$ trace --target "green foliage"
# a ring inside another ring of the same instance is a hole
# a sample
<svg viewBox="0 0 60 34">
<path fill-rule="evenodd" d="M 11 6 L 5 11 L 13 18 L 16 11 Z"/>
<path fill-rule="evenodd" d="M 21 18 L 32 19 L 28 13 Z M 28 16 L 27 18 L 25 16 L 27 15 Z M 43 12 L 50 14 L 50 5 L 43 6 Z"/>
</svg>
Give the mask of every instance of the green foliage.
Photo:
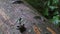
<svg viewBox="0 0 60 34">
<path fill-rule="evenodd" d="M 60 1 L 58 0 L 52 0 L 53 2 L 53 4 L 56 4 Z"/>
<path fill-rule="evenodd" d="M 48 16 L 48 8 L 45 8 L 43 14 L 43 15 Z"/>
<path fill-rule="evenodd" d="M 37 12 L 39 12 L 44 16 L 49 16 L 45 18 L 50 18 L 50 22 L 51 20 L 55 25 L 59 25 L 59 19 L 60 21 L 59 17 L 60 19 L 59 12 L 59 5 L 58 7 L 59 3 L 59 0 L 24 0 L 26 1 L 36 9 L 39 11 Z"/>
<path fill-rule="evenodd" d="M 49 6 L 50 9 L 53 10 L 59 7 L 55 6 Z"/>
</svg>

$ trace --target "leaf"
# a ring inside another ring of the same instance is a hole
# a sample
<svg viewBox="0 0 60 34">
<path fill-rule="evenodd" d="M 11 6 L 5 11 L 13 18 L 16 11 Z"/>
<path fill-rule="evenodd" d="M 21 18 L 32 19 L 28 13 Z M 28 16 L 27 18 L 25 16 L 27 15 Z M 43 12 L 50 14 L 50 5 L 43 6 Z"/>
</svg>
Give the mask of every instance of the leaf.
<svg viewBox="0 0 60 34">
<path fill-rule="evenodd" d="M 50 9 L 53 10 L 59 7 L 55 6 L 49 6 Z"/>
<path fill-rule="evenodd" d="M 59 23 L 59 16 L 57 15 L 52 17 L 54 18 L 52 19 L 54 24 L 55 24 L 55 25 Z"/>
<path fill-rule="evenodd" d="M 50 5 L 50 1 L 48 1 L 47 3 L 48 7 Z"/>
<path fill-rule="evenodd" d="M 50 1 L 46 1 L 44 4 L 44 6 L 49 6 L 50 5 Z"/>
<path fill-rule="evenodd" d="M 50 15 L 48 13 L 48 8 L 45 8 L 44 11 L 44 15 L 46 16 Z"/>
<path fill-rule="evenodd" d="M 56 11 L 55 10 L 54 15 L 58 15 L 59 13 L 60 12 Z"/>
<path fill-rule="evenodd" d="M 53 0 L 53 4 L 57 4 L 59 1 L 60 0 Z"/>
</svg>

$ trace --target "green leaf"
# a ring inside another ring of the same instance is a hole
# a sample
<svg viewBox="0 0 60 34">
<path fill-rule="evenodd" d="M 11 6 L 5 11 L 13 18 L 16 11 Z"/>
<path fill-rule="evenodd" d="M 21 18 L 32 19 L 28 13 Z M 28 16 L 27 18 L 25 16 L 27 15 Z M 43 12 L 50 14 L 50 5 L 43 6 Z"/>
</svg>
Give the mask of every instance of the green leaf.
<svg viewBox="0 0 60 34">
<path fill-rule="evenodd" d="M 44 4 L 44 6 L 49 6 L 50 5 L 50 1 L 46 1 Z"/>
<path fill-rule="evenodd" d="M 46 16 L 50 15 L 48 13 L 48 8 L 45 8 L 44 11 L 44 15 Z"/>
<path fill-rule="evenodd" d="M 59 22 L 59 16 L 57 15 L 52 17 L 54 18 L 52 19 L 54 24 L 58 24 Z"/>
<path fill-rule="evenodd" d="M 49 6 L 50 9 L 53 10 L 59 7 L 55 6 Z"/>
<path fill-rule="evenodd" d="M 56 11 L 55 10 L 54 15 L 58 15 L 59 13 L 60 12 Z"/>
<path fill-rule="evenodd" d="M 50 1 L 48 1 L 47 3 L 48 7 L 50 5 Z"/>
<path fill-rule="evenodd" d="M 59 0 L 53 0 L 53 4 L 55 4 L 59 2 Z"/>
</svg>

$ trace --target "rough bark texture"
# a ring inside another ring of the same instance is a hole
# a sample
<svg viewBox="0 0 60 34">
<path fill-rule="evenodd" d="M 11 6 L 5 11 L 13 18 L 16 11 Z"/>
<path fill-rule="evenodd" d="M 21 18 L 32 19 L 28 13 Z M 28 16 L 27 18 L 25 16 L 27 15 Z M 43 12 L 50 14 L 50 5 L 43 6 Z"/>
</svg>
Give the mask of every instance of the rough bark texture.
<svg viewBox="0 0 60 34">
<path fill-rule="evenodd" d="M 32 23 L 35 23 L 37 27 L 42 29 L 41 34 L 45 34 L 45 32 L 48 32 L 50 34 L 52 32 L 50 32 L 46 29 L 48 26 L 46 23 L 45 25 L 44 18 L 43 17 L 38 14 L 39 13 L 33 12 L 35 11 L 30 8 L 26 6 L 27 5 L 22 3 L 20 4 L 11 4 L 16 0 L 0 0 L 0 34 L 20 34 L 22 33 L 18 32 L 20 31 L 15 28 L 20 25 L 19 24 L 18 22 L 16 22 L 21 16 L 22 18 L 22 22 L 20 23 L 24 24 L 25 24 L 25 26 L 27 29 L 27 31 L 22 34 L 28 34 L 28 33 L 31 34 L 35 34 L 35 33 L 32 26 L 35 25 Z M 38 19 L 32 18 L 36 16 L 40 16 L 41 18 L 42 19 Z M 28 31 L 31 30 L 31 32 Z M 50 27 L 51 26 L 49 26 L 49 27 Z M 57 34 L 57 31 L 56 32 Z M 59 33 L 58 32 L 58 34 L 59 34 Z"/>
</svg>

